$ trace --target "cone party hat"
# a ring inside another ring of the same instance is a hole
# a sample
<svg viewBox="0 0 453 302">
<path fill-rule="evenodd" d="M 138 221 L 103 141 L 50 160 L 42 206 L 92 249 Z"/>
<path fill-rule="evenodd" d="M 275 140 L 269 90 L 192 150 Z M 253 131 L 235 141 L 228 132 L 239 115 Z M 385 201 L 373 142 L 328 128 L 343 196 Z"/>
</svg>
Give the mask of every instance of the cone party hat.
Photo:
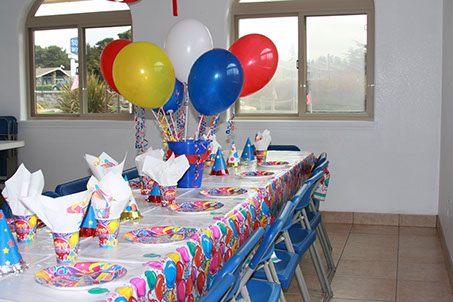
<svg viewBox="0 0 453 302">
<path fill-rule="evenodd" d="M 133 194 L 132 194 L 120 218 L 122 220 L 134 220 L 139 218 L 143 218 L 139 211 L 135 198 L 134 198 Z M 126 176 L 124 178 L 128 184 L 128 180 Z"/>
<path fill-rule="evenodd" d="M 244 161 L 252 160 L 253 154 L 252 146 L 249 138 L 248 138 L 244 147 L 243 151 L 241 155 L 241 159 Z"/>
<path fill-rule="evenodd" d="M 234 141 L 233 140 L 231 148 L 227 161 L 227 166 L 230 167 L 237 167 L 242 165 L 242 163 L 238 155 L 236 146 Z"/>
<path fill-rule="evenodd" d="M 225 175 L 229 175 L 229 173 L 223 157 L 221 152 L 221 148 L 218 148 L 215 160 L 210 174 L 213 175 L 221 176 Z"/>
<path fill-rule="evenodd" d="M 5 275 L 9 273 L 22 273 L 27 267 L 20 254 L 14 238 L 11 232 L 5 217 L 2 210 L 0 210 L 0 276 Z"/>
<path fill-rule="evenodd" d="M 87 208 L 87 211 L 84 218 L 82 222 L 81 228 L 79 232 L 79 237 L 92 237 L 96 236 L 97 228 L 97 224 L 93 208 L 90 202 Z"/>
</svg>

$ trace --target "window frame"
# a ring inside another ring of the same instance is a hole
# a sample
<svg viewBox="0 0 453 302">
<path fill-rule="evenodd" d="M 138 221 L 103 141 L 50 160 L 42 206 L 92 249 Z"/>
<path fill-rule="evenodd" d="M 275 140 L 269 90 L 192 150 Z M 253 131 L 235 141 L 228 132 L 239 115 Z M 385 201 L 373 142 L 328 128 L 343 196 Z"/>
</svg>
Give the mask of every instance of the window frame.
<svg viewBox="0 0 453 302">
<path fill-rule="evenodd" d="M 44 16 L 34 17 L 37 11 L 44 0 L 36 0 L 28 13 L 26 23 L 26 69 L 28 77 L 27 80 L 27 117 L 31 120 L 133 120 L 134 113 L 87 113 L 85 109 L 88 105 L 88 101 L 86 97 L 87 77 L 87 63 L 86 59 L 87 55 L 86 48 L 85 29 L 119 26 L 130 26 L 133 35 L 132 19 L 130 10 L 105 12 L 84 13 L 49 16 Z M 78 45 L 79 67 L 82 61 L 84 68 L 79 68 L 79 104 L 80 112 L 76 114 L 38 114 L 36 105 L 34 87 L 36 73 L 34 65 L 34 32 L 41 30 L 70 29 L 68 28 L 77 29 L 79 41 Z"/>
<path fill-rule="evenodd" d="M 235 102 L 236 119 L 241 120 L 356 120 L 374 121 L 374 90 L 375 84 L 374 80 L 375 38 L 375 23 L 374 0 L 296 0 L 240 3 L 239 0 L 234 0 L 231 12 L 231 36 L 233 40 L 231 44 L 239 38 L 239 19 L 275 17 L 298 16 L 298 38 L 299 36 L 298 62 L 294 62 L 298 65 L 298 113 L 290 114 L 265 114 L 263 113 L 253 114 L 240 113 L 240 101 Z M 307 68 L 306 47 L 306 17 L 319 16 L 329 16 L 352 15 L 355 14 L 363 14 L 367 16 L 367 59 L 366 66 L 367 70 L 366 74 L 367 84 L 365 106 L 365 111 L 357 113 L 347 113 L 343 112 L 335 113 L 330 112 L 326 113 L 310 113 L 306 111 L 306 105 L 304 100 L 306 95 L 306 72 Z"/>
</svg>

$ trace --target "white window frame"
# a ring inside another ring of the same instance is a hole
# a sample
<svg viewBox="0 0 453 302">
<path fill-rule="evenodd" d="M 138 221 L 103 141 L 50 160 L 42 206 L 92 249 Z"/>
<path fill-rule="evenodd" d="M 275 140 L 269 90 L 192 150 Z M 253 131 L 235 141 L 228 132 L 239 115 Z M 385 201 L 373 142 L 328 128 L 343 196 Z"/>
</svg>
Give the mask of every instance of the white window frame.
<svg viewBox="0 0 453 302">
<path fill-rule="evenodd" d="M 87 80 L 87 73 L 85 29 L 102 27 L 131 26 L 132 31 L 132 20 L 130 10 L 120 11 L 85 13 L 35 17 L 36 12 L 44 0 L 36 0 L 28 14 L 26 22 L 26 57 L 28 78 L 27 85 L 27 103 L 28 119 L 33 120 L 53 120 L 57 119 L 74 120 L 133 120 L 133 113 L 119 112 L 121 113 L 87 113 L 87 108 L 88 102 L 86 94 Z M 79 44 L 78 42 L 79 66 L 83 64 L 83 68 L 79 68 L 79 102 L 80 110 L 79 114 L 38 114 L 35 99 L 35 93 L 34 42 L 34 31 L 43 30 L 65 29 L 66 28 L 76 28 L 78 32 Z"/>
<path fill-rule="evenodd" d="M 239 20 L 247 18 L 281 17 L 292 16 L 298 16 L 299 43 L 298 58 L 299 56 L 298 65 L 298 113 L 292 114 L 248 114 L 240 112 L 240 104 L 238 100 L 235 104 L 236 116 L 237 120 L 369 120 L 374 120 L 374 81 L 375 27 L 374 4 L 374 0 L 299 0 L 277 1 L 268 1 L 248 3 L 240 3 L 240 0 L 234 0 L 232 7 L 231 35 L 232 39 L 231 44 L 239 38 Z M 367 60 L 366 64 L 367 72 L 366 76 L 367 82 L 367 87 L 365 105 L 365 111 L 357 113 L 348 113 L 342 112 L 336 113 L 310 113 L 306 111 L 306 73 L 305 18 L 313 16 L 327 16 L 352 15 L 355 14 L 367 14 Z"/>
</svg>

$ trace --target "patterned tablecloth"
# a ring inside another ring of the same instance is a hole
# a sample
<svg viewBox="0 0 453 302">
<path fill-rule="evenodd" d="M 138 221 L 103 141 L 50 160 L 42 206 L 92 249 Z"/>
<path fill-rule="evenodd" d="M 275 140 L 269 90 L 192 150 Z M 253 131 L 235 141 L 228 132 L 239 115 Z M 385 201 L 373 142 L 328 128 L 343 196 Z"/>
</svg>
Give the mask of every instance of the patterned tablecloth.
<svg viewBox="0 0 453 302">
<path fill-rule="evenodd" d="M 116 280 L 93 288 L 57 289 L 38 284 L 34 279 L 35 274 L 43 269 L 56 265 L 56 261 L 51 231 L 46 228 L 38 230 L 35 242 L 31 244 L 18 244 L 21 254 L 30 267 L 23 274 L 0 277 L 0 301 L 29 301 L 37 299 L 43 301 L 198 301 L 210 286 L 220 268 L 245 240 L 257 226 L 267 227 L 281 206 L 300 186 L 308 177 L 314 162 L 313 153 L 303 152 L 269 151 L 268 160 L 279 161 L 288 161 L 290 165 L 280 169 L 272 169 L 257 167 L 255 163 L 235 169 L 229 168 L 230 176 L 209 176 L 209 170 L 205 170 L 201 188 L 187 189 L 177 189 L 176 202 L 195 201 L 214 201 L 224 203 L 223 207 L 209 212 L 195 214 L 177 213 L 157 205 L 146 202 L 139 191 L 133 191 L 143 218 L 138 221 L 125 221 L 120 224 L 119 246 L 110 249 L 100 248 L 97 238 L 81 238 L 79 245 L 79 262 L 106 262 L 122 266 L 127 269 L 126 275 Z M 196 228 L 195 233 L 188 239 L 174 243 L 154 244 L 143 244 L 131 242 L 125 239 L 122 235 L 137 229 L 158 226 Z M 202 189 L 216 188 L 217 187 L 233 187 L 246 189 L 248 193 L 224 199 L 206 197 L 198 192 Z M 257 170 L 275 172 L 270 178 L 259 177 L 251 178 L 235 176 L 236 172 L 253 171 Z"/>
</svg>

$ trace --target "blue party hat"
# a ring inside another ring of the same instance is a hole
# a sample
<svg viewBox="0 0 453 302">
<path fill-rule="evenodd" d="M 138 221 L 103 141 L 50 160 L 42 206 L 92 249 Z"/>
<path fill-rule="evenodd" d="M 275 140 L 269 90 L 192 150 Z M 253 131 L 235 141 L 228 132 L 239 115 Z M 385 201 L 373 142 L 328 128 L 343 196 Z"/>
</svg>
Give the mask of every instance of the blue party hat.
<svg viewBox="0 0 453 302">
<path fill-rule="evenodd" d="M 249 137 L 246 142 L 245 146 L 241 155 L 241 159 L 245 161 L 250 160 L 252 160 L 253 155 L 253 151 L 251 143 Z"/>
<path fill-rule="evenodd" d="M 11 232 L 5 217 L 2 210 L 0 210 L 0 276 L 5 275 L 9 273 L 22 273 L 27 267 L 20 254 L 14 238 Z"/>
<path fill-rule="evenodd" d="M 217 151 L 216 157 L 210 174 L 213 175 L 221 176 L 225 175 L 229 175 L 229 173 L 223 157 L 221 152 L 221 148 L 219 147 Z"/>
<path fill-rule="evenodd" d="M 92 237 L 96 236 L 97 226 L 97 224 L 94 211 L 91 202 L 91 200 L 87 208 L 87 211 L 84 218 L 82 222 L 81 228 L 79 232 L 79 236 L 82 237 Z"/>
</svg>

